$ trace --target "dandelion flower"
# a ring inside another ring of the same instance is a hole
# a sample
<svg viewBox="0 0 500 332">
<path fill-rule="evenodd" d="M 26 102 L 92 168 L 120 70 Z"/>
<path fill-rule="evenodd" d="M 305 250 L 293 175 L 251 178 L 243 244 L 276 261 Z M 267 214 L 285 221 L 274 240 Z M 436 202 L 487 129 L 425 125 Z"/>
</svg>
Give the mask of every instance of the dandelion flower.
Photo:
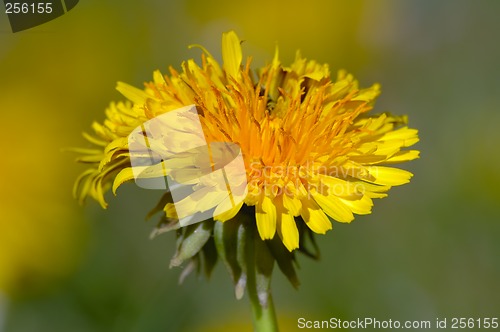
<svg viewBox="0 0 500 332">
<path fill-rule="evenodd" d="M 272 261 L 277 263 L 293 284 L 297 284 L 292 264 L 295 249 L 314 256 L 305 246 L 314 233 L 323 234 L 332 228 L 332 221 L 350 223 L 356 215 L 370 214 L 374 198 L 384 198 L 391 187 L 408 183 L 413 174 L 392 165 L 418 158 L 419 151 L 406 149 L 418 142 L 417 130 L 407 128 L 407 116 L 397 116 L 386 113 L 374 114 L 370 112 L 380 91 L 378 83 L 362 89 L 352 75 L 340 69 L 332 78 L 328 65 L 303 58 L 299 52 L 291 65 L 285 66 L 279 61 L 278 48 L 271 62 L 255 72 L 251 70 L 251 58 L 243 59 L 240 38 L 232 31 L 222 35 L 222 66 L 202 45 L 201 65 L 192 60 L 183 62 L 180 71 L 170 67 L 168 76 L 154 71 L 153 80 L 140 89 L 121 83 L 116 87 L 128 100 L 109 105 L 104 123 L 93 123 L 94 135 L 85 134 L 85 138 L 96 147 L 89 149 L 78 149 L 79 161 L 92 165 L 76 181 L 75 194 L 81 202 L 89 195 L 106 208 L 104 193 L 111 187 L 114 193 L 122 183 L 134 179 L 127 137 L 136 128 L 154 118 L 188 105 L 196 105 L 207 143 L 226 142 L 238 144 L 243 157 L 247 181 L 245 196 L 241 202 L 228 209 L 217 209 L 222 202 L 214 198 L 213 203 L 198 209 L 214 209 L 210 220 L 183 228 L 178 224 L 175 206 L 167 192 L 153 212 L 164 211 L 158 232 L 176 228 L 180 239 L 172 265 L 179 265 L 188 259 L 197 264 L 187 266 L 187 273 L 202 261 L 210 267 L 218 255 L 228 265 L 236 285 L 236 294 L 240 297 L 248 272 L 236 253 L 238 245 L 230 246 L 231 236 L 239 237 L 238 224 L 257 235 L 255 246 L 266 245 Z M 199 202 L 191 196 L 185 203 L 195 205 Z"/>
</svg>

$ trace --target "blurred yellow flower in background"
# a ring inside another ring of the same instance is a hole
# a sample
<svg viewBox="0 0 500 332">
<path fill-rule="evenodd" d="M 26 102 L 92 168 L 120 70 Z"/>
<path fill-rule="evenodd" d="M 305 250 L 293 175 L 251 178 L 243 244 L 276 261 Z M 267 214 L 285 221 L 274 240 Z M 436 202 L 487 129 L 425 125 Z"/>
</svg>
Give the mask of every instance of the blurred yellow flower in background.
<svg viewBox="0 0 500 332">
<path fill-rule="evenodd" d="M 108 85 L 102 77 L 106 71 L 117 72 L 116 68 L 124 63 L 115 59 L 108 62 L 104 54 L 114 52 L 123 44 L 119 38 L 109 41 L 101 26 L 90 26 L 83 30 L 78 27 L 88 24 L 88 16 L 96 7 L 86 10 L 80 5 L 77 10 L 45 25 L 16 34 L 2 32 L 0 39 L 0 69 L 1 73 L 0 116 L 3 125 L 0 134 L 2 156 L 0 164 L 0 188 L 0 291 L 12 299 L 31 296 L 60 286 L 79 266 L 83 257 L 88 234 L 89 226 L 74 201 L 69 196 L 75 171 L 65 166 L 71 156 L 62 153 L 62 149 L 71 145 L 71 138 L 75 130 L 80 133 L 79 122 L 92 116 L 92 112 L 86 112 L 87 103 L 96 101 L 88 96 L 100 97 L 94 90 Z M 97 10 L 105 15 L 108 6 L 100 4 Z M 2 17 L 2 23 L 7 23 L 7 16 Z M 125 26 L 110 18 L 119 27 Z"/>
<path fill-rule="evenodd" d="M 0 291 L 12 298 L 27 296 L 41 292 L 68 276 L 78 264 L 86 231 L 82 218 L 75 213 L 75 208 L 61 187 L 67 184 L 63 176 L 65 169 L 61 166 L 66 159 L 60 151 L 61 142 L 58 137 L 51 118 L 47 116 L 51 111 L 50 106 L 39 100 L 26 98 L 22 92 L 13 92 L 0 100 L 0 109 L 9 111 L 2 114 L 3 129 L 1 135 L 2 142 L 12 142 L 2 145 L 2 157 L 0 165 L 1 182 L 0 203 Z M 41 113 L 34 115 L 31 110 L 45 110 L 45 116 Z"/>
</svg>

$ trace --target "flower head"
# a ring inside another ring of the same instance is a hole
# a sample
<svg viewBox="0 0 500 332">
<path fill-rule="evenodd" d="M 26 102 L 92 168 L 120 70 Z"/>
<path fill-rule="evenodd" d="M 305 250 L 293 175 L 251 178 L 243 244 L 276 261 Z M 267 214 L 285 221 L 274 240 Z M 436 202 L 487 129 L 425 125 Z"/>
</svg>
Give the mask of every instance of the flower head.
<svg viewBox="0 0 500 332">
<path fill-rule="evenodd" d="M 254 73 L 251 69 L 251 58 L 243 60 L 241 42 L 234 32 L 227 32 L 222 37 L 222 67 L 202 46 L 201 66 L 191 59 L 182 63 L 181 72 L 170 67 L 170 75 L 164 75 L 156 71 L 151 82 L 146 83 L 143 90 L 119 82 L 117 88 L 128 100 L 124 102 L 112 103 L 106 111 L 107 117 L 103 124 L 93 123 L 94 135 L 84 135 L 96 148 L 78 150 L 83 154 L 78 160 L 94 165 L 82 174 L 75 185 L 75 193 L 81 201 L 90 196 L 106 207 L 104 193 L 111 186 L 114 192 L 123 182 L 134 179 L 127 137 L 134 129 L 159 116 L 188 105 L 195 104 L 207 143 L 226 142 L 237 144 L 241 150 L 246 172 L 245 196 L 239 204 L 222 209 L 223 201 L 213 198 L 212 203 L 205 204 L 211 192 L 187 196 L 181 204 L 197 206 L 197 211 L 213 209 L 210 231 L 219 222 L 229 222 L 242 212 L 255 214 L 254 222 L 261 240 L 280 239 L 289 252 L 301 247 L 304 235 L 312 232 L 322 234 L 332 228 L 331 220 L 350 223 L 356 214 L 370 214 L 374 198 L 383 198 L 391 187 L 408 183 L 412 174 L 391 165 L 418 158 L 418 151 L 404 149 L 418 142 L 417 130 L 406 127 L 407 118 L 386 113 L 376 114 L 369 113 L 380 90 L 379 84 L 361 90 L 353 76 L 342 70 L 332 79 L 328 65 L 305 59 L 298 52 L 294 62 L 288 67 L 280 63 L 277 49 L 273 61 Z M 164 211 L 162 222 L 166 229 L 179 228 L 175 205 L 167 194 L 154 211 Z M 164 149 L 160 143 L 156 149 Z"/>
</svg>

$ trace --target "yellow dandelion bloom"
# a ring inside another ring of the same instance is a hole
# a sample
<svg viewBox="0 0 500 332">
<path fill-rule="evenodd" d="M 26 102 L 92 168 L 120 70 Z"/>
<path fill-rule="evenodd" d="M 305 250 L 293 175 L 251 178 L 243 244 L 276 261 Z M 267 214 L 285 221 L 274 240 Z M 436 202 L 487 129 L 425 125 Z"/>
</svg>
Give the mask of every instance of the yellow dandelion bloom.
<svg viewBox="0 0 500 332">
<path fill-rule="evenodd" d="M 251 71 L 251 58 L 243 59 L 240 39 L 232 30 L 222 36 L 222 66 L 202 46 L 201 65 L 192 60 L 183 62 L 180 72 L 171 67 L 168 76 L 156 71 L 151 82 L 146 83 L 143 90 L 119 82 L 117 88 L 128 101 L 111 104 L 106 111 L 106 121 L 92 124 L 95 135 L 84 135 L 96 148 L 77 149 L 81 154 L 79 161 L 92 165 L 78 179 L 75 185 L 75 194 L 81 202 L 89 195 L 106 208 L 104 193 L 111 188 L 115 191 L 123 182 L 134 179 L 130 156 L 128 137 L 134 129 L 161 115 L 194 104 L 199 111 L 200 122 L 207 142 L 230 142 L 240 146 L 246 171 L 247 187 L 242 202 L 228 209 L 217 208 L 223 203 L 221 198 L 211 192 L 206 193 L 203 203 L 210 194 L 213 202 L 197 206 L 197 210 L 215 209 L 211 216 L 216 222 L 226 222 L 236 216 L 244 206 L 251 207 L 260 239 L 267 240 L 278 236 L 289 251 L 300 248 L 302 222 L 314 233 L 323 234 L 332 228 L 331 220 L 350 223 L 356 214 L 370 214 L 373 203 L 372 199 L 385 197 L 390 187 L 408 183 L 413 174 L 391 166 L 418 158 L 419 151 L 406 149 L 418 142 L 417 130 L 408 128 L 406 116 L 395 116 L 387 113 L 371 114 L 375 99 L 381 93 L 378 83 L 368 88 L 360 88 L 353 76 L 342 70 L 332 78 L 328 65 L 305 59 L 299 52 L 290 67 L 280 63 L 277 49 L 272 62 L 255 72 Z M 163 209 L 166 217 L 173 220 L 177 217 L 175 205 L 166 199 L 158 209 Z M 194 205 L 202 201 L 191 196 L 182 203 Z"/>
</svg>

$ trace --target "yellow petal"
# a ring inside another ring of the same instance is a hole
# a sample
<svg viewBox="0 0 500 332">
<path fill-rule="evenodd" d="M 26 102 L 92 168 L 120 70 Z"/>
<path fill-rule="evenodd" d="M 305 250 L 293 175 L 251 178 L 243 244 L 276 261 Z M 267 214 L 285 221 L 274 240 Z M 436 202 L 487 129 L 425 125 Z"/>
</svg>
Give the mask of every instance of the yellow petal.
<svg viewBox="0 0 500 332">
<path fill-rule="evenodd" d="M 83 189 L 82 188 L 89 182 L 88 180 L 88 176 L 90 176 L 94 173 L 96 173 L 96 169 L 87 169 L 87 170 L 80 174 L 77 178 L 74 184 L 72 194 L 73 192 L 73 197 L 77 199 L 81 202 L 83 202 L 84 197 L 89 189 L 82 193 Z"/>
<path fill-rule="evenodd" d="M 264 195 L 262 199 L 257 203 L 256 208 L 256 221 L 258 229 L 260 235 L 263 240 L 268 239 L 272 239 L 276 231 L 276 208 L 271 199 Z"/>
<path fill-rule="evenodd" d="M 290 252 L 299 247 L 299 233 L 293 216 L 281 210 L 280 217 L 280 232 L 283 242 L 286 247 Z"/>
<path fill-rule="evenodd" d="M 356 96 L 352 98 L 352 100 L 371 101 L 378 97 L 379 96 L 381 92 L 381 88 L 380 84 L 374 84 L 372 87 L 360 90 Z"/>
<path fill-rule="evenodd" d="M 85 132 L 82 133 L 82 134 L 85 139 L 94 144 L 100 146 L 105 147 L 109 142 L 104 141 L 89 134 Z"/>
<path fill-rule="evenodd" d="M 227 74 L 228 74 L 237 80 L 239 77 L 240 66 L 242 61 L 242 52 L 240 44 L 240 40 L 234 31 L 230 31 L 223 34 L 222 39 L 222 49 L 223 67 Z"/>
<path fill-rule="evenodd" d="M 112 189 L 113 194 L 116 195 L 116 191 L 119 186 L 125 182 L 134 179 L 134 174 L 133 169 L 132 167 L 128 167 L 123 169 L 117 174 L 117 175 L 114 180 L 113 184 Z"/>
<path fill-rule="evenodd" d="M 164 76 L 163 75 L 160 70 L 155 70 L 153 73 L 153 79 L 155 84 L 159 86 L 163 86 L 167 84 L 167 83 Z"/>
<path fill-rule="evenodd" d="M 367 196 L 370 198 L 384 198 L 388 196 L 387 194 L 383 193 L 371 192 L 367 192 L 366 195 Z"/>
<path fill-rule="evenodd" d="M 124 96 L 135 104 L 140 105 L 144 105 L 147 99 L 152 97 L 142 90 L 125 83 L 122 82 L 118 82 L 117 85 L 116 89 Z"/>
<path fill-rule="evenodd" d="M 165 213 L 167 218 L 175 219 L 179 219 L 175 207 L 174 203 L 167 203 L 164 208 Z"/>
<path fill-rule="evenodd" d="M 289 196 L 285 194 L 283 194 L 283 205 L 289 212 L 292 216 L 296 216 L 300 215 L 301 205 L 302 207 L 301 201 L 294 196 Z"/>
<path fill-rule="evenodd" d="M 401 169 L 389 167 L 379 166 L 369 166 L 367 168 L 371 176 L 373 176 L 375 180 L 371 180 L 369 181 L 378 184 L 387 185 L 392 186 L 401 185 L 409 182 L 413 174 L 407 171 Z"/>
<path fill-rule="evenodd" d="M 352 183 L 348 181 L 331 176 L 320 174 L 319 175 L 320 180 L 321 178 L 321 182 L 328 186 L 328 191 L 329 195 L 334 195 L 340 197 L 348 198 L 353 199 L 357 199 L 361 198 L 361 194 L 356 186 Z"/>
<path fill-rule="evenodd" d="M 385 133 L 383 137 L 379 140 L 383 141 L 396 140 L 401 140 L 403 141 L 403 145 L 404 147 L 408 147 L 418 142 L 419 141 L 418 134 L 418 130 L 414 129 L 411 129 L 405 126 L 405 127 Z"/>
<path fill-rule="evenodd" d="M 339 200 L 349 208 L 352 212 L 357 214 L 362 215 L 370 214 L 373 203 L 369 195 L 364 195 L 361 199 L 355 200 L 351 200 L 339 198 Z"/>
<path fill-rule="evenodd" d="M 383 193 L 388 191 L 391 187 L 389 186 L 379 185 L 363 181 L 350 181 L 355 187 L 357 191 L 364 194 L 365 193 L 371 192 L 378 193 Z"/>
<path fill-rule="evenodd" d="M 402 162 L 409 161 L 419 158 L 420 151 L 416 150 L 408 150 L 406 151 L 401 151 L 397 153 L 393 156 L 385 161 L 385 163 L 398 163 Z"/>
<path fill-rule="evenodd" d="M 182 199 L 175 202 L 175 207 L 178 215 L 180 219 L 188 217 L 193 215 L 198 212 L 204 212 L 216 207 L 218 205 L 227 197 L 227 193 L 217 189 L 213 187 L 203 187 L 195 191 Z"/>
<path fill-rule="evenodd" d="M 340 222 L 351 222 L 354 218 L 352 212 L 346 205 L 342 203 L 339 198 L 334 195 L 328 195 L 328 196 L 316 193 L 317 194 L 313 194 L 313 198 L 324 211 L 328 215 L 334 219 Z"/>
<path fill-rule="evenodd" d="M 306 198 L 301 201 L 302 203 L 301 215 L 306 224 L 310 229 L 316 233 L 321 234 L 325 234 L 328 230 L 332 229 L 332 224 L 324 213 L 314 200 Z"/>
<path fill-rule="evenodd" d="M 404 146 L 405 142 L 402 138 L 401 140 L 379 141 L 363 143 L 357 150 L 361 153 L 367 154 L 372 153 L 378 155 L 392 155 L 396 153 Z"/>
<path fill-rule="evenodd" d="M 241 202 L 233 207 L 229 209 L 225 208 L 226 204 L 227 206 L 227 201 L 231 201 L 229 196 L 225 201 L 218 205 L 214 212 L 214 220 L 224 222 L 233 218 L 238 213 L 241 208 L 243 204 L 243 202 Z M 221 210 L 225 210 L 222 213 Z"/>
</svg>

